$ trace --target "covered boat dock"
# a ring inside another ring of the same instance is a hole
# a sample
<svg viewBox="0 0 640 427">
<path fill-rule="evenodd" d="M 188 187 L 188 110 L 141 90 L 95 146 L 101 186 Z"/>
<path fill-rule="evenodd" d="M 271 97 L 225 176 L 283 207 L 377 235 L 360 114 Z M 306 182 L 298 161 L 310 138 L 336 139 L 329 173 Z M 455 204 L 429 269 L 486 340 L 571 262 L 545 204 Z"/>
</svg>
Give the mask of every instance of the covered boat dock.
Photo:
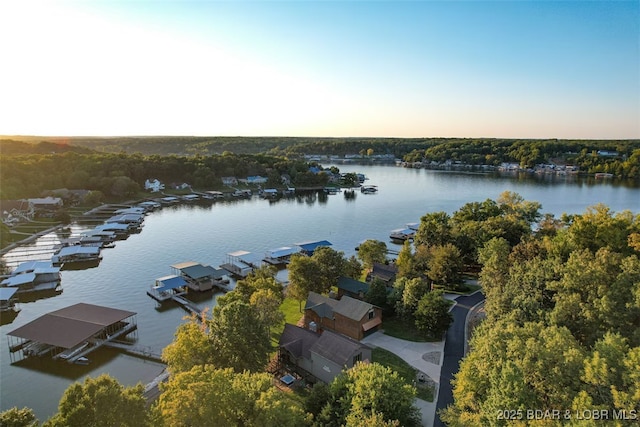
<svg viewBox="0 0 640 427">
<path fill-rule="evenodd" d="M 182 277 L 175 275 L 168 275 L 155 280 L 155 282 L 147 292 L 148 295 L 155 300 L 160 303 L 171 299 L 175 296 L 179 296 L 185 294 L 187 291 L 187 281 Z"/>
<path fill-rule="evenodd" d="M 46 314 L 8 333 L 9 350 L 12 363 L 22 360 L 28 357 L 50 355 L 53 359 L 64 360 L 70 363 L 86 361 L 85 356 L 108 342 L 124 337 L 137 330 L 137 325 L 134 312 L 84 303 L 79 303 L 74 305 Z"/>
<path fill-rule="evenodd" d="M 202 292 L 210 290 L 215 286 L 219 287 L 226 290 L 225 284 L 229 282 L 229 279 L 225 280 L 224 277 L 226 273 L 224 270 L 214 268 L 214 267 L 191 261 L 181 263 L 172 265 L 170 266 L 175 274 L 180 276 L 185 279 L 189 288 L 193 290 Z"/>
<path fill-rule="evenodd" d="M 294 244 L 300 248 L 302 253 L 309 256 L 312 256 L 315 250 L 319 247 L 325 246 L 326 247 L 332 246 L 332 243 L 326 240 L 319 241 L 313 241 L 298 243 Z"/>
<path fill-rule="evenodd" d="M 226 262 L 219 267 L 235 275 L 243 278 L 249 275 L 255 268 L 260 268 L 261 260 L 257 255 L 247 251 L 240 250 L 234 252 L 228 253 L 226 257 Z"/>
<path fill-rule="evenodd" d="M 290 247 L 280 247 L 266 252 L 264 260 L 266 262 L 273 265 L 279 265 L 286 264 L 289 262 L 292 255 L 299 252 L 300 250 L 296 248 Z"/>
</svg>

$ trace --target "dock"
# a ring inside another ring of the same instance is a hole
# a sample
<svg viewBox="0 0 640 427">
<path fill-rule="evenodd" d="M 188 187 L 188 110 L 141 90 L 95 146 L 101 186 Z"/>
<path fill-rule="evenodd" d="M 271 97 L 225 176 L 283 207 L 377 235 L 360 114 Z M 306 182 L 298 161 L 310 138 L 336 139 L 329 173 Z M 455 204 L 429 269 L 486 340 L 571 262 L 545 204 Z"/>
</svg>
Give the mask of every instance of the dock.
<svg viewBox="0 0 640 427">
<path fill-rule="evenodd" d="M 203 311 L 200 309 L 191 302 L 179 295 L 173 295 L 171 299 L 179 305 L 184 309 L 191 314 L 194 314 L 199 317 Z"/>
<path fill-rule="evenodd" d="M 164 363 L 160 354 L 153 351 L 149 348 L 134 347 L 130 344 L 126 344 L 121 342 L 114 341 L 110 341 L 103 344 L 106 347 L 112 348 L 120 350 L 124 353 L 132 356 L 151 361 L 160 363 Z"/>
</svg>

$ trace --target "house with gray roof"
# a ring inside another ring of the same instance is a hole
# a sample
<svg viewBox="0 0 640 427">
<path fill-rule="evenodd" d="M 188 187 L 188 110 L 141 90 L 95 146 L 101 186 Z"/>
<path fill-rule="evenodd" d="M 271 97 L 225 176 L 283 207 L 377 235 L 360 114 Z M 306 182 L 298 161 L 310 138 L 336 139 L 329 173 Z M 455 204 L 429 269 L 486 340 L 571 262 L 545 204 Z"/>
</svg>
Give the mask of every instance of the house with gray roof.
<svg viewBox="0 0 640 427">
<path fill-rule="evenodd" d="M 293 370 L 307 378 L 311 375 L 314 379 L 329 383 L 344 370 L 353 367 L 358 361 L 371 361 L 371 348 L 346 336 L 327 330 L 321 333 L 322 334 L 287 323 L 279 342 L 278 361 L 282 368 Z"/>
<path fill-rule="evenodd" d="M 310 291 L 305 307 L 304 323 L 306 327 L 320 331 L 328 330 L 343 334 L 356 340 L 360 340 L 379 329 L 382 322 L 382 312 L 381 308 L 366 302 L 345 295 L 339 301 Z"/>
<path fill-rule="evenodd" d="M 347 277 L 342 276 L 338 280 L 337 286 L 338 290 L 338 299 L 342 298 L 345 295 L 354 298 L 358 299 L 363 300 L 365 296 L 369 290 L 369 283 L 363 282 Z"/>
</svg>

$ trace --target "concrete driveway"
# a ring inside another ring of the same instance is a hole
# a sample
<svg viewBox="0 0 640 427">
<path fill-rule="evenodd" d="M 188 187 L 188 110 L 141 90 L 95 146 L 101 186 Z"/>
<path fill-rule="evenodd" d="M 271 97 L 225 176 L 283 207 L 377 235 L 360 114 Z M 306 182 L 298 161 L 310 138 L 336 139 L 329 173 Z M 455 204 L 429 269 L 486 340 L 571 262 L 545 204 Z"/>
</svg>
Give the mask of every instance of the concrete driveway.
<svg viewBox="0 0 640 427">
<path fill-rule="evenodd" d="M 435 384 L 434 397 L 434 402 L 428 402 L 420 399 L 416 399 L 415 405 L 421 410 L 423 426 L 430 427 L 434 425 L 438 388 L 440 377 L 440 371 L 443 360 L 444 348 L 444 341 L 436 342 L 413 342 L 403 340 L 386 335 L 380 331 L 365 338 L 361 342 L 373 347 L 379 347 L 389 351 L 397 355 L 410 365 L 419 371 L 429 376 Z"/>
</svg>

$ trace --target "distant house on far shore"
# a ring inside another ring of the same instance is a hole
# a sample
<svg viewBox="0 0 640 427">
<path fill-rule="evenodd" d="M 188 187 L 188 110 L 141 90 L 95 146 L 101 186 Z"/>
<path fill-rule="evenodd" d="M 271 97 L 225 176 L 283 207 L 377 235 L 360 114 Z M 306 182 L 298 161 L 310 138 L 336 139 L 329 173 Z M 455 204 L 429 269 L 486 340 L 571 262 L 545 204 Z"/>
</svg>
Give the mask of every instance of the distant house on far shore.
<svg viewBox="0 0 640 427">
<path fill-rule="evenodd" d="M 63 200 L 58 197 L 47 197 L 43 198 L 36 198 L 28 199 L 28 202 L 31 203 L 36 212 L 41 211 L 53 211 L 57 210 L 63 206 Z"/>
<path fill-rule="evenodd" d="M 237 185 L 238 183 L 238 181 L 236 177 L 232 176 L 226 176 L 228 177 L 223 177 L 221 178 L 223 185 L 230 186 Z"/>
<path fill-rule="evenodd" d="M 158 192 L 165 189 L 165 186 L 157 179 L 152 179 L 154 180 L 147 179 L 145 182 L 145 190 L 149 190 L 152 192 Z"/>
</svg>

